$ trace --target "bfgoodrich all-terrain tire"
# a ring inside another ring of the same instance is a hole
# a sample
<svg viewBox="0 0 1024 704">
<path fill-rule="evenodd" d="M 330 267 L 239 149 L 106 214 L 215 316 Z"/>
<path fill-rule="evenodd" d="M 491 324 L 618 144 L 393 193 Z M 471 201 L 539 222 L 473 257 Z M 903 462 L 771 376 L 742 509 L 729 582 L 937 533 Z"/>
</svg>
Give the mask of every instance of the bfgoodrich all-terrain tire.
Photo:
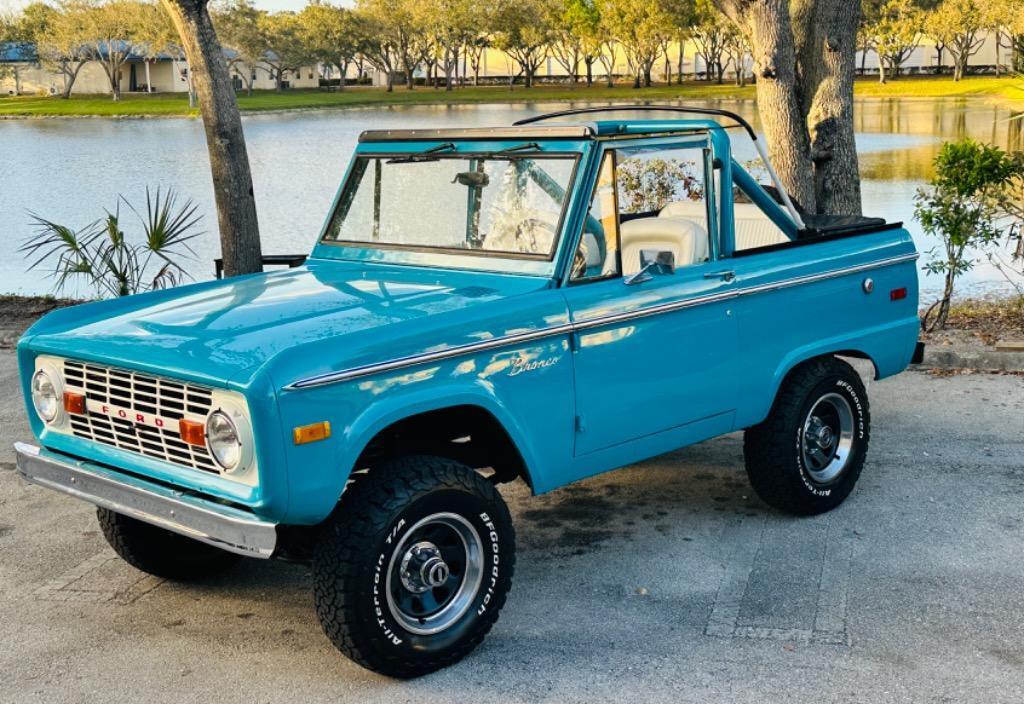
<svg viewBox="0 0 1024 704">
<path fill-rule="evenodd" d="M 748 476 L 755 491 L 769 505 L 792 514 L 811 515 L 826 512 L 841 504 L 851 492 L 863 468 L 869 442 L 870 416 L 867 394 L 859 375 L 848 363 L 829 356 L 811 361 L 793 371 L 787 378 L 777 396 L 768 417 L 762 423 L 747 430 L 744 439 L 744 456 Z"/>
<path fill-rule="evenodd" d="M 187 581 L 206 578 L 222 572 L 235 564 L 240 556 L 100 507 L 97 512 L 100 527 L 108 543 L 122 559 L 138 569 L 157 576 L 178 581 Z"/>
<path fill-rule="evenodd" d="M 347 489 L 337 510 L 327 522 L 314 551 L 313 568 L 316 612 L 327 635 L 340 651 L 364 667 L 388 676 L 405 678 L 423 675 L 457 662 L 479 644 L 496 621 L 510 587 L 514 565 L 514 535 L 509 512 L 494 486 L 472 469 L 452 460 L 427 456 L 409 456 L 382 463 Z"/>
</svg>

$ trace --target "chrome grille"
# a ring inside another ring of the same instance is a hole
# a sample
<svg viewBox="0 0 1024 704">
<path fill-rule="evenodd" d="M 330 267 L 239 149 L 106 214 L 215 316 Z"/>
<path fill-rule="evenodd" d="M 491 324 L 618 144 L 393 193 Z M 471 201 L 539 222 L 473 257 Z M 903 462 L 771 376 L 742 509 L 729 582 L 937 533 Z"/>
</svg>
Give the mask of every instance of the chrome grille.
<svg viewBox="0 0 1024 704">
<path fill-rule="evenodd" d="M 212 406 L 212 389 L 107 366 L 63 360 L 64 384 L 68 391 L 84 394 L 88 399 L 151 416 L 157 416 L 175 421 L 170 427 L 159 428 L 135 423 L 130 420 L 89 412 L 83 415 L 70 415 L 71 433 L 78 437 L 198 470 L 220 473 L 207 448 L 186 444 L 180 438 L 177 421 L 185 416 L 195 420 L 205 419 Z"/>
</svg>

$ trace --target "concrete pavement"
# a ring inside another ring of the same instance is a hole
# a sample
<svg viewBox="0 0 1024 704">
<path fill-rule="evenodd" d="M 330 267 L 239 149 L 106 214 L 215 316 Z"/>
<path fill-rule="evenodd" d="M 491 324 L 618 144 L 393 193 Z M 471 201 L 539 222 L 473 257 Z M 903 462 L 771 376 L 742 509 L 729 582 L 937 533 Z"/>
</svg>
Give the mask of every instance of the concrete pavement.
<svg viewBox="0 0 1024 704">
<path fill-rule="evenodd" d="M 0 703 L 31 702 L 246 702 L 658 702 L 1021 702 L 1024 691 L 1024 377 L 964 374 L 942 379 L 917 371 L 869 385 L 874 425 L 869 460 L 857 490 L 841 508 L 825 516 L 799 520 L 770 510 L 752 495 L 743 472 L 738 433 L 534 498 L 519 484 L 503 487 L 518 530 L 518 563 L 512 594 L 497 625 L 482 647 L 454 668 L 409 683 L 383 679 L 350 663 L 330 647 L 314 616 L 307 567 L 251 560 L 223 578 L 187 587 L 150 578 L 119 562 L 101 539 L 90 506 L 20 482 L 14 470 L 11 442 L 30 438 L 17 388 L 13 352 L 1 351 L 0 367 Z"/>
</svg>

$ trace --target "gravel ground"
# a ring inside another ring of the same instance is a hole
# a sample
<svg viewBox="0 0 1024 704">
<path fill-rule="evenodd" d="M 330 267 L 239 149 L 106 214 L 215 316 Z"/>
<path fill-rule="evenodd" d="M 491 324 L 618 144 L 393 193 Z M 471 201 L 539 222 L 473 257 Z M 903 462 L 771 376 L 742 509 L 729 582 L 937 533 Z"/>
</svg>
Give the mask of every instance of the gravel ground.
<svg viewBox="0 0 1024 704">
<path fill-rule="evenodd" d="M 30 439 L 17 390 L 13 352 L 0 352 L 0 591 L 0 703 L 21 702 L 219 702 L 361 702 L 757 702 L 1019 702 L 1024 700 L 1024 511 L 1024 378 L 1008 375 L 959 375 L 941 378 L 915 371 L 869 386 L 874 415 L 873 445 L 859 487 L 844 505 L 829 515 L 799 520 L 769 510 L 752 495 L 743 472 L 740 435 L 728 436 L 536 497 L 519 484 L 503 487 L 517 526 L 519 547 L 515 585 L 502 617 L 483 646 L 456 667 L 409 683 L 384 679 L 355 666 L 330 647 L 314 617 L 307 567 L 250 560 L 219 580 L 189 587 L 149 578 L 117 560 L 101 539 L 90 506 L 22 482 L 15 474 L 11 442 Z"/>
</svg>

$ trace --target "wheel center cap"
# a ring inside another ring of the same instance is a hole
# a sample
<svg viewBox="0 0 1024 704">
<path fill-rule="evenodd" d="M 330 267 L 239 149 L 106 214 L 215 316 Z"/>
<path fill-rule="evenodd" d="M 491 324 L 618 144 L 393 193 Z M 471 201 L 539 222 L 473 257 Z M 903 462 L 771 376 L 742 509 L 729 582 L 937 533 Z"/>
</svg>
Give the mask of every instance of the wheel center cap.
<svg viewBox="0 0 1024 704">
<path fill-rule="evenodd" d="M 832 429 L 827 426 L 823 426 L 818 430 L 817 437 L 817 442 L 822 449 L 827 449 L 833 444 L 834 436 Z"/>
<path fill-rule="evenodd" d="M 440 586 L 446 583 L 450 576 L 450 568 L 441 556 L 441 550 L 435 545 L 427 541 L 423 541 L 412 546 L 403 556 L 400 566 L 400 578 L 404 588 L 413 593 L 419 594 Z"/>
<path fill-rule="evenodd" d="M 432 557 L 425 562 L 420 570 L 420 577 L 422 582 L 429 587 L 434 588 L 441 586 L 446 583 L 450 575 L 450 570 L 447 564 L 439 557 Z"/>
</svg>

